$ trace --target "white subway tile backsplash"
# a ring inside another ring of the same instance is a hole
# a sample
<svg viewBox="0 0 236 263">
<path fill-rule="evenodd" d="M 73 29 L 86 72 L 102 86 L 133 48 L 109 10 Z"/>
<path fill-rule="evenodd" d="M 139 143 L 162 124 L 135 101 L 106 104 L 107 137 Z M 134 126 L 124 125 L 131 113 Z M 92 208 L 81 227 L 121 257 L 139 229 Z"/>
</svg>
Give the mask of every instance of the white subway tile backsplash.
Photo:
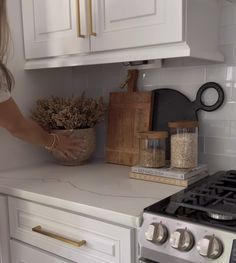
<svg viewBox="0 0 236 263">
<path fill-rule="evenodd" d="M 197 84 L 204 82 L 205 73 L 204 68 L 205 67 L 183 67 L 179 68 L 174 68 L 160 69 L 160 80 L 157 85 L 174 85 L 178 84 L 181 86 L 182 84 L 186 85 Z"/>
<path fill-rule="evenodd" d="M 93 80 L 94 81 L 94 85 L 96 85 L 96 80 L 99 79 L 101 84 L 100 88 L 99 88 L 106 103 L 107 102 L 109 101 L 109 93 L 112 92 L 124 92 L 127 90 L 125 89 L 121 90 L 120 87 L 123 82 L 127 77 L 127 73 L 122 64 L 107 64 L 109 65 L 104 65 L 100 66 L 102 71 L 100 72 L 98 77 Z"/>
<path fill-rule="evenodd" d="M 230 44 L 228 45 L 222 45 L 220 48 L 222 54 L 224 55 L 225 63 L 231 64 L 235 64 L 236 63 L 235 50 L 235 45 Z"/>
<path fill-rule="evenodd" d="M 220 45 L 235 44 L 236 42 L 236 23 L 235 25 L 233 24 L 234 25 L 222 26 L 220 29 L 219 39 L 220 41 Z"/>
<path fill-rule="evenodd" d="M 199 136 L 198 143 L 198 150 L 199 154 L 203 154 L 205 151 L 205 137 L 201 136 Z"/>
<path fill-rule="evenodd" d="M 236 24 L 236 15 L 235 17 L 236 9 L 236 5 L 231 3 L 224 0 L 225 1 L 221 1 L 224 2 L 222 6 L 220 24 L 221 26 L 234 25 Z"/>
<path fill-rule="evenodd" d="M 230 121 L 222 120 L 214 120 L 200 119 L 199 135 L 201 136 L 212 137 L 229 137 L 231 133 L 230 131 L 231 127 Z"/>
<path fill-rule="evenodd" d="M 205 140 L 205 153 L 208 154 L 220 155 L 227 156 L 236 157 L 236 138 L 210 137 L 206 137 Z"/>
<path fill-rule="evenodd" d="M 104 156 L 106 140 L 106 136 L 103 135 L 106 135 L 107 127 L 107 123 L 106 121 L 99 124 L 95 127 L 96 133 L 96 139 L 97 137 L 96 144 L 96 148 L 94 154 L 95 157 L 98 158 L 102 158 Z"/>
<path fill-rule="evenodd" d="M 234 103 L 232 103 L 226 102 L 221 108 L 215 111 L 211 112 L 201 112 L 201 118 L 207 120 L 225 120 L 229 121 L 235 119 L 236 108 L 236 104 Z"/>
<path fill-rule="evenodd" d="M 236 120 L 232 120 L 231 122 L 230 120 L 230 137 L 235 137 L 236 139 Z"/>
<path fill-rule="evenodd" d="M 232 86 L 231 90 L 231 95 L 229 99 L 228 103 L 235 104 L 236 104 L 236 87 L 235 86 L 236 82 L 232 83 L 233 88 Z"/>
<path fill-rule="evenodd" d="M 219 65 L 215 66 L 207 66 L 206 69 L 206 80 L 207 82 L 211 81 L 218 82 L 224 82 L 226 78 L 227 74 L 227 67 L 224 65 Z"/>
<path fill-rule="evenodd" d="M 225 156 L 221 155 L 207 154 L 201 154 L 199 160 L 202 163 L 207 163 L 209 168 L 209 171 L 213 173 L 218 171 L 221 170 L 226 170 L 235 169 L 236 167 L 235 157 Z"/>
</svg>

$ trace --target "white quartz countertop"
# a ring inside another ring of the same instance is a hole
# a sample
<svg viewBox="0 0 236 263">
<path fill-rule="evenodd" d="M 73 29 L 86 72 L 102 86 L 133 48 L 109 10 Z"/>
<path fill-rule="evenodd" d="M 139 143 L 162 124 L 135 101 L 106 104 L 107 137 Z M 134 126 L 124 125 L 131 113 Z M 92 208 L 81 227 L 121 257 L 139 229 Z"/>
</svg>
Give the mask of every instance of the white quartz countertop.
<svg viewBox="0 0 236 263">
<path fill-rule="evenodd" d="M 94 161 L 85 165 L 74 167 L 67 167 L 54 164 L 41 164 L 9 171 L 0 172 L 0 193 L 64 209 L 90 216 L 131 227 L 139 227 L 142 217 L 142 212 L 144 208 L 184 188 L 132 179 L 128 178 L 130 167 L 118 165 L 107 164 L 102 161 Z"/>
</svg>

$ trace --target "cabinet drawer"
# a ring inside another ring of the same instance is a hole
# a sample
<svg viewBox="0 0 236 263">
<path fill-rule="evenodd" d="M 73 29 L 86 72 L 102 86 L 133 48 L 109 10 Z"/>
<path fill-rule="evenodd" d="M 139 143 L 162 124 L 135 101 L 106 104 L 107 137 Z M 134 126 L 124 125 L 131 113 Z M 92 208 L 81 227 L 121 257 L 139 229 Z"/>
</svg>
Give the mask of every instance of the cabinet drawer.
<svg viewBox="0 0 236 263">
<path fill-rule="evenodd" d="M 89 263 L 131 263 L 133 259 L 133 230 L 129 228 L 118 226 L 82 216 L 71 212 L 64 211 L 27 201 L 22 200 L 15 198 L 9 198 L 10 233 L 11 237 L 65 258 L 76 262 Z"/>
<path fill-rule="evenodd" d="M 45 252 L 45 253 L 37 249 L 36 249 L 24 244 L 22 244 L 13 240 L 11 242 L 11 263 L 43 263 L 72 263 L 71 261 L 60 259 L 59 257 L 55 256 L 52 255 Z"/>
</svg>

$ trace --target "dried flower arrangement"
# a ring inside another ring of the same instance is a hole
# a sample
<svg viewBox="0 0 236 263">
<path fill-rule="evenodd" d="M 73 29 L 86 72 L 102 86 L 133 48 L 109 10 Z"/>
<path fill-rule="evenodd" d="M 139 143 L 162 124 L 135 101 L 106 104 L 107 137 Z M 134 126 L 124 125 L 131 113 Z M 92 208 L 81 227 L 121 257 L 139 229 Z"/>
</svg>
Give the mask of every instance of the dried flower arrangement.
<svg viewBox="0 0 236 263">
<path fill-rule="evenodd" d="M 37 104 L 35 109 L 31 111 L 31 118 L 35 121 L 46 130 L 67 130 L 89 128 L 93 127 L 104 119 L 104 114 L 106 110 L 106 106 L 101 98 L 97 100 L 92 98 L 86 98 L 84 93 L 79 97 L 61 98 L 56 96 L 52 96 L 48 98 L 42 99 L 37 100 Z"/>
</svg>

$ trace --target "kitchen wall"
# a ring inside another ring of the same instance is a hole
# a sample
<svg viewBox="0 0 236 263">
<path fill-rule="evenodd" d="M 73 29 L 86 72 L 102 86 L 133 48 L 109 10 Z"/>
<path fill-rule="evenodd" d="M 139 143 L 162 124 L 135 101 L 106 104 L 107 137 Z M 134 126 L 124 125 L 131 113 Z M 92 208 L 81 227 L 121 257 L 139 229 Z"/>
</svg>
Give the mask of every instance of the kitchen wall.
<svg viewBox="0 0 236 263">
<path fill-rule="evenodd" d="M 223 107 L 217 111 L 210 113 L 202 112 L 200 115 L 200 138 L 199 142 L 200 158 L 201 162 L 208 162 L 212 171 L 214 170 L 236 168 L 236 5 L 222 0 L 222 9 L 220 29 L 220 43 L 222 51 L 225 54 L 226 60 L 224 64 L 214 64 L 196 61 L 191 61 L 184 59 L 177 59 L 164 61 L 163 68 L 140 71 L 140 76 L 138 85 L 141 90 L 151 90 L 160 87 L 168 87 L 175 88 L 181 91 L 192 99 L 194 99 L 198 88 L 207 81 L 214 81 L 220 83 L 224 88 L 226 95 L 226 101 Z M 119 91 L 119 86 L 125 77 L 125 69 L 121 64 L 55 69 L 45 70 L 23 71 L 24 61 L 20 5 L 20 0 L 8 0 L 9 16 L 14 46 L 14 52 L 9 62 L 9 66 L 15 77 L 17 83 L 12 95 L 24 113 L 28 115 L 37 98 L 47 96 L 52 94 L 62 96 L 78 94 L 85 90 L 87 95 L 98 97 L 102 95 L 108 101 L 110 91 Z M 43 150 L 12 138 L 8 133 L 0 129 L 0 171 L 25 165 L 32 163 L 51 159 L 50 155 Z M 97 133 L 98 141 L 95 156 L 103 157 L 106 128 L 106 122 L 97 126 Z M 215 95 L 213 93 L 206 96 L 208 102 L 214 101 Z"/>
</svg>

